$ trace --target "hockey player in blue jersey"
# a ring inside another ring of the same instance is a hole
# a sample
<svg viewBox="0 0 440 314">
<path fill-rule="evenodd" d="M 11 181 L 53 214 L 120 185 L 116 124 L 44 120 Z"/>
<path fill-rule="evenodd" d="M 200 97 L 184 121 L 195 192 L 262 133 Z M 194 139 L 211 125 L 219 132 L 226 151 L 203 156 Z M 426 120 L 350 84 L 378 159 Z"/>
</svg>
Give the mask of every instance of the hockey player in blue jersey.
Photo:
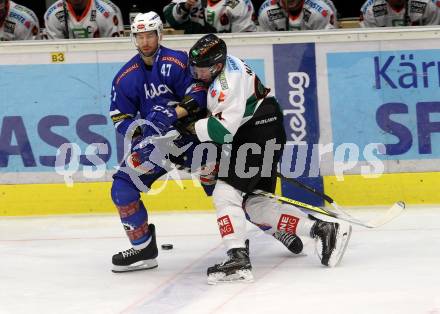
<svg viewBox="0 0 440 314">
<path fill-rule="evenodd" d="M 159 166 L 157 162 L 153 163 L 146 162 L 150 157 L 155 145 L 145 143 L 147 139 L 168 134 L 179 118 L 189 119 L 198 115 L 206 105 L 206 89 L 204 85 L 193 80 L 187 64 L 188 58 L 185 52 L 168 49 L 160 44 L 163 26 L 159 16 L 154 12 L 136 15 L 131 28 L 132 38 L 139 53 L 123 66 L 113 80 L 110 111 L 111 118 L 117 131 L 131 141 L 131 150 L 128 158 L 126 158 L 115 175 L 111 190 L 111 197 L 118 210 L 123 226 L 132 245 L 132 248 L 114 255 L 112 260 L 114 272 L 123 272 L 157 267 L 156 258 L 158 254 L 155 237 L 155 228 L 153 224 L 149 224 L 147 211 L 140 197 L 140 192 L 147 192 L 152 183 L 168 171 L 168 168 Z M 196 137 L 190 135 L 180 136 L 174 142 L 178 148 L 185 144 L 195 146 L 198 142 Z M 178 158 L 169 158 L 173 163 L 191 165 L 191 148 Z M 142 167 L 146 164 L 151 165 L 146 169 Z M 138 123 L 140 117 L 143 123 Z"/>
</svg>

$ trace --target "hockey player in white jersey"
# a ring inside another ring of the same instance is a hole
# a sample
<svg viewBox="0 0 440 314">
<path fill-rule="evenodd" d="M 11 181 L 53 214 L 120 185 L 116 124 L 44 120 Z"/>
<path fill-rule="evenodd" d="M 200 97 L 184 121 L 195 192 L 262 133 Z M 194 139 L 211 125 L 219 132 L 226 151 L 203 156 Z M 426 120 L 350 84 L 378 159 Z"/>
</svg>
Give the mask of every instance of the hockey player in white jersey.
<svg viewBox="0 0 440 314">
<path fill-rule="evenodd" d="M 23 6 L 8 0 L 0 0 L 0 41 L 25 40 L 39 39 L 40 37 L 39 23 L 37 17 L 33 11 Z"/>
<path fill-rule="evenodd" d="M 256 15 L 251 0 L 212 0 L 208 1 L 198 0 L 174 0 L 164 7 L 164 14 L 165 18 L 172 28 L 185 30 L 185 33 L 203 33 L 214 32 L 222 33 L 249 32 L 256 31 Z"/>
<path fill-rule="evenodd" d="M 387 27 L 424 25 L 436 25 L 440 24 L 440 7 L 437 6 L 440 2 L 431 0 L 369 0 L 361 7 L 360 22 L 360 27 Z"/>
<path fill-rule="evenodd" d="M 59 0 L 49 7 L 44 16 L 46 31 L 49 39 L 78 38 L 117 37 L 123 36 L 124 32 L 122 16 L 118 7 L 109 0 Z"/>
<path fill-rule="evenodd" d="M 227 48 L 225 42 L 213 34 L 209 34 L 199 39 L 189 52 L 191 72 L 193 76 L 209 85 L 207 107 L 211 116 L 199 120 L 187 128 L 194 131 L 200 141 L 222 144 L 222 156 L 229 156 L 220 160 L 218 178 L 213 194 L 213 200 L 217 214 L 220 233 L 227 250 L 228 257 L 224 262 L 208 268 L 208 283 L 213 284 L 228 281 L 253 281 L 252 268 L 249 256 L 249 243 L 246 239 L 246 218 L 270 235 L 278 231 L 301 237 L 315 238 L 322 246 L 319 255 L 322 264 L 330 267 L 338 264 L 346 248 L 351 232 L 351 226 L 344 222 L 326 222 L 306 214 L 294 206 L 278 204 L 275 200 L 254 194 L 257 189 L 271 193 L 275 191 L 277 164 L 281 156 L 286 137 L 283 125 L 283 115 L 276 99 L 271 95 L 270 90 L 263 85 L 251 68 L 238 58 L 227 54 Z M 252 154 L 246 154 L 250 149 Z"/>
<path fill-rule="evenodd" d="M 307 30 L 311 30 L 330 29 L 337 28 L 337 15 L 335 7 L 331 0 L 266 0 L 260 8 L 258 16 L 259 27 L 258 31 L 284 31 Z"/>
</svg>

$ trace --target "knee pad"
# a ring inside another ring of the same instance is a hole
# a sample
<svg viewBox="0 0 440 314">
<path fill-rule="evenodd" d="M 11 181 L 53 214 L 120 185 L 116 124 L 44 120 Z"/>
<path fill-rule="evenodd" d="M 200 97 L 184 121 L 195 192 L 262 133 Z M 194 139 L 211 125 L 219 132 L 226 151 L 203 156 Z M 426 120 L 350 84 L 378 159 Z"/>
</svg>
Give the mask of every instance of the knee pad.
<svg viewBox="0 0 440 314">
<path fill-rule="evenodd" d="M 126 205 L 140 199 L 140 193 L 136 187 L 131 183 L 119 178 L 115 178 L 112 185 L 111 192 L 111 196 L 113 201 L 116 206 L 121 205 Z"/>
</svg>

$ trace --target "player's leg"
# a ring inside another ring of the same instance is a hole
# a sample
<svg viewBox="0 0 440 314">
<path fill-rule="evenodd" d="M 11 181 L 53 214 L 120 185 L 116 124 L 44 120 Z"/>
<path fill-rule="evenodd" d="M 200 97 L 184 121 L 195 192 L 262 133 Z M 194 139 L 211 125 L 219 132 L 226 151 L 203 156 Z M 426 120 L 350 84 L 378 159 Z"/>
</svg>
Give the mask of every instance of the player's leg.
<svg viewBox="0 0 440 314">
<path fill-rule="evenodd" d="M 263 225 L 268 226 L 265 232 L 269 233 L 281 231 L 292 235 L 296 235 L 301 238 L 306 237 L 314 238 L 317 242 L 319 250 L 318 255 L 322 264 L 330 267 L 335 266 L 339 263 L 344 253 L 351 234 L 351 227 L 348 223 L 340 221 L 328 222 L 307 214 L 294 206 L 287 204 L 280 204 L 275 200 L 262 196 L 254 195 L 250 195 L 246 200 L 244 207 L 247 215 L 252 222 L 258 225 Z"/>
<path fill-rule="evenodd" d="M 130 249 L 115 254 L 112 259 L 113 269 L 114 272 L 123 272 L 153 268 L 157 267 L 157 263 L 156 258 L 158 254 L 156 241 L 155 226 L 148 223 L 148 213 L 141 199 L 139 190 L 131 180 L 129 176 L 121 171 L 118 171 L 114 176 L 111 192 L 112 199 L 118 211 L 124 229 L 132 246 Z M 150 176 L 143 176 L 142 181 L 146 184 L 151 184 L 159 175 L 152 175 Z"/>
<path fill-rule="evenodd" d="M 252 281 L 253 277 L 251 271 L 252 268 L 249 256 L 249 245 L 246 239 L 246 218 L 242 208 L 242 193 L 223 181 L 218 180 L 213 193 L 213 199 L 217 214 L 217 220 L 221 236 L 224 244 L 227 250 L 227 259 L 222 263 L 209 267 L 207 271 L 208 279 L 208 283 L 213 284 L 218 282 L 239 281 Z"/>
</svg>

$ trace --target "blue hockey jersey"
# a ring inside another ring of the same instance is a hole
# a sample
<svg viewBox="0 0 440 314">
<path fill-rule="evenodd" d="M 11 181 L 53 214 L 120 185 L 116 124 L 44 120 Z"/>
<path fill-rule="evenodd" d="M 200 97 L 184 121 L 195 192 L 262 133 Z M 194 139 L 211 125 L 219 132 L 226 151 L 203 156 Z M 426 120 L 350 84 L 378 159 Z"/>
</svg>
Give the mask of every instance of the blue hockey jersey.
<svg viewBox="0 0 440 314">
<path fill-rule="evenodd" d="M 135 119 L 138 113 L 142 119 L 145 119 L 152 109 L 154 105 L 171 106 L 181 101 L 185 95 L 189 95 L 195 99 L 201 108 L 206 108 L 206 103 L 207 99 L 205 86 L 201 83 L 193 81 L 188 65 L 188 57 L 185 52 L 173 50 L 160 45 L 155 61 L 152 66 L 147 66 L 144 62 L 139 54 L 135 56 L 120 69 L 113 81 L 110 110 L 110 116 L 118 132 L 125 135 L 130 125 Z"/>
</svg>

